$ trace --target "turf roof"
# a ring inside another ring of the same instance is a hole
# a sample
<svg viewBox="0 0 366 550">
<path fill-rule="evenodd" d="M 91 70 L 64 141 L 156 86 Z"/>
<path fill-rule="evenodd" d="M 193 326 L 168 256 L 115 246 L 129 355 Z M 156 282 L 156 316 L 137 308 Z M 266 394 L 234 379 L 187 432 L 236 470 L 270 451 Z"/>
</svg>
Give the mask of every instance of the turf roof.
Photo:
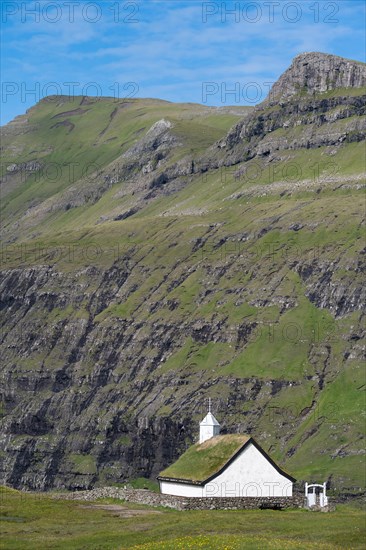
<svg viewBox="0 0 366 550">
<path fill-rule="evenodd" d="M 159 478 L 170 478 L 198 482 L 202 482 L 219 472 L 236 453 L 240 450 L 243 445 L 249 441 L 250 436 L 239 434 L 230 434 L 228 435 L 219 435 L 211 438 L 201 444 L 197 443 L 189 448 L 176 462 L 160 473 Z"/>
</svg>

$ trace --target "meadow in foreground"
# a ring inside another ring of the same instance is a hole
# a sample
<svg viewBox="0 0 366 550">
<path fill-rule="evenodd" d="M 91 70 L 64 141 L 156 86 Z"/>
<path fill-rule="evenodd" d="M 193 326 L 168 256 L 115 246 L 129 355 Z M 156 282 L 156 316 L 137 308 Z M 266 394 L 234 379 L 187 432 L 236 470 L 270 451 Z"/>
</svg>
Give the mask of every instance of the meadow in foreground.
<svg viewBox="0 0 366 550">
<path fill-rule="evenodd" d="M 2 550 L 44 550 L 48 549 L 89 550 L 125 549 L 144 550 L 184 550 L 197 549 L 210 550 L 295 549 L 363 549 L 366 532 L 364 511 L 348 506 L 339 506 L 335 512 L 327 514 L 299 510 L 277 511 L 266 510 L 250 511 L 190 511 L 180 512 L 162 508 L 157 509 L 110 499 L 91 503 L 79 501 L 55 500 L 50 495 L 21 493 L 7 488 L 1 489 Z"/>
</svg>

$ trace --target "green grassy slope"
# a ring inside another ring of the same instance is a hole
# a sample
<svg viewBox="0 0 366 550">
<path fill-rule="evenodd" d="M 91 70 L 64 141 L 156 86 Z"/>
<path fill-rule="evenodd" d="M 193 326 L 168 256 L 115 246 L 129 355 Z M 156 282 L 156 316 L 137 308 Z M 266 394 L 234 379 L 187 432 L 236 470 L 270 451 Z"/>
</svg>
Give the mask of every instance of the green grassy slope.
<svg viewBox="0 0 366 550">
<path fill-rule="evenodd" d="M 215 414 L 225 429 L 250 434 L 297 479 L 332 480 L 333 488 L 358 492 L 364 483 L 362 444 L 365 377 L 361 361 L 362 317 L 359 301 L 362 280 L 365 142 L 343 142 L 336 147 L 279 150 L 271 161 L 262 155 L 239 165 L 217 168 L 183 178 L 180 185 L 144 203 L 143 207 L 126 219 L 114 220 L 109 213 L 134 206 L 141 192 L 126 181 L 113 183 L 98 199 L 69 209 L 56 208 L 42 213 L 42 204 L 69 188 L 82 189 L 86 179 L 78 178 L 87 164 L 94 161 L 106 170 L 162 117 L 173 122 L 172 132 L 182 142 L 167 158 L 167 167 L 188 155 L 196 159 L 241 117 L 236 113 L 150 100 L 134 100 L 116 110 L 112 100 L 94 102 L 76 100 L 44 101 L 27 113 L 29 131 L 15 135 L 20 130 L 6 129 L 4 165 L 42 159 L 67 167 L 75 163 L 75 181 L 32 174 L 24 181 L 14 178 L 5 183 L 2 215 L 5 227 L 15 227 L 4 239 L 3 269 L 52 269 L 61 276 L 39 282 L 37 305 L 19 313 L 18 325 L 25 334 L 45 330 L 45 343 L 31 347 L 26 339 L 21 353 L 10 344 L 15 332 L 14 323 L 4 325 L 5 355 L 12 382 L 55 375 L 67 366 L 76 392 L 87 395 L 94 389 L 92 404 L 85 405 L 84 416 L 99 436 L 83 451 L 89 470 L 81 475 L 93 475 L 94 468 L 102 481 L 108 478 L 97 458 L 101 444 L 114 446 L 116 456 L 130 445 L 106 440 L 115 415 L 189 418 L 195 427 L 200 418 L 199 404 L 210 395 L 216 405 Z M 35 410 L 46 400 L 56 404 L 57 395 L 41 387 L 34 396 Z M 72 334 L 79 334 L 78 352 L 69 358 Z M 41 209 L 30 225 L 26 213 L 34 205 Z M 16 414 L 18 404 L 5 403 L 5 414 Z M 110 378 L 97 378 L 103 365 L 112 372 Z M 117 457 L 108 461 L 108 473 L 119 466 Z M 295 129 L 280 129 L 291 140 Z M 19 429 L 17 445 L 27 436 Z M 51 127 L 66 120 L 76 126 L 65 125 Z M 241 167 L 245 172 L 240 178 L 234 175 Z M 31 467 L 41 469 L 42 458 Z M 65 400 L 69 388 L 60 391 Z M 47 296 L 56 297 L 44 306 Z M 57 116 L 73 110 L 78 113 Z"/>
<path fill-rule="evenodd" d="M 3 128 L 2 177 L 7 178 L 4 182 L 1 209 L 4 225 L 10 219 L 19 218 L 31 207 L 36 205 L 72 186 L 77 187 L 127 151 L 131 146 L 144 136 L 151 126 L 160 119 L 167 118 L 172 122 L 174 133 L 182 144 L 173 160 L 177 160 L 189 152 L 199 153 L 219 139 L 242 116 L 193 104 L 177 104 L 156 100 L 117 100 L 105 98 L 96 100 L 80 97 L 50 97 L 42 100 L 37 106 L 29 110 L 27 114 Z M 15 182 L 8 183 L 10 172 L 6 169 L 13 164 L 23 164 L 36 159 L 42 164 L 42 168 L 36 172 L 32 173 L 23 168 Z M 237 113 L 244 114 L 249 108 L 237 109 Z M 16 146 L 12 145 L 16 136 Z"/>
</svg>

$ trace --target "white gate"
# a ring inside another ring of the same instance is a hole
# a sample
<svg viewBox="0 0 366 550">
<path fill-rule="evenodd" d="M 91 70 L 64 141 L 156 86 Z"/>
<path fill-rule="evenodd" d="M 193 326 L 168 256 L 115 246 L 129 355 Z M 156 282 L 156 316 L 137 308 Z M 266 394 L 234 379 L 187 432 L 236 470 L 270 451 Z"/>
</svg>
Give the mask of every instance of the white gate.
<svg viewBox="0 0 366 550">
<path fill-rule="evenodd" d="M 308 487 L 307 498 L 307 503 L 308 507 L 311 507 L 316 505 L 316 498 L 315 487 L 310 487 L 309 489 Z"/>
<path fill-rule="evenodd" d="M 309 507 L 318 506 L 322 508 L 328 505 L 328 499 L 326 495 L 326 483 L 322 484 L 311 484 L 305 483 L 305 494 L 307 501 L 307 506 Z"/>
</svg>

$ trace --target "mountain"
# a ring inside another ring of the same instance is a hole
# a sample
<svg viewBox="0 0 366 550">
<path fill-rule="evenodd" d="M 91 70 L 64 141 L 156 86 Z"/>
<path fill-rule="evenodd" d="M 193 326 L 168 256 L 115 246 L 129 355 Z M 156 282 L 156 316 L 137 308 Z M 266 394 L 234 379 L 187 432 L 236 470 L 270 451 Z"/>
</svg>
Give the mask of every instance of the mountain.
<svg viewBox="0 0 366 550">
<path fill-rule="evenodd" d="M 366 102 L 366 64 L 325 54 L 310 53 L 297 56 L 263 103 L 251 108 L 234 106 L 217 108 L 147 99 L 47 97 L 2 129 L 2 266 L 0 287 L 2 310 L 2 388 L 1 482 L 30 489 L 83 488 L 125 481 L 140 476 L 152 478 L 174 461 L 195 439 L 209 396 L 223 432 L 250 433 L 285 469 L 300 480 L 329 481 L 333 491 L 358 495 L 363 485 L 363 411 L 365 382 L 363 366 L 364 314 L 364 210 Z"/>
</svg>

